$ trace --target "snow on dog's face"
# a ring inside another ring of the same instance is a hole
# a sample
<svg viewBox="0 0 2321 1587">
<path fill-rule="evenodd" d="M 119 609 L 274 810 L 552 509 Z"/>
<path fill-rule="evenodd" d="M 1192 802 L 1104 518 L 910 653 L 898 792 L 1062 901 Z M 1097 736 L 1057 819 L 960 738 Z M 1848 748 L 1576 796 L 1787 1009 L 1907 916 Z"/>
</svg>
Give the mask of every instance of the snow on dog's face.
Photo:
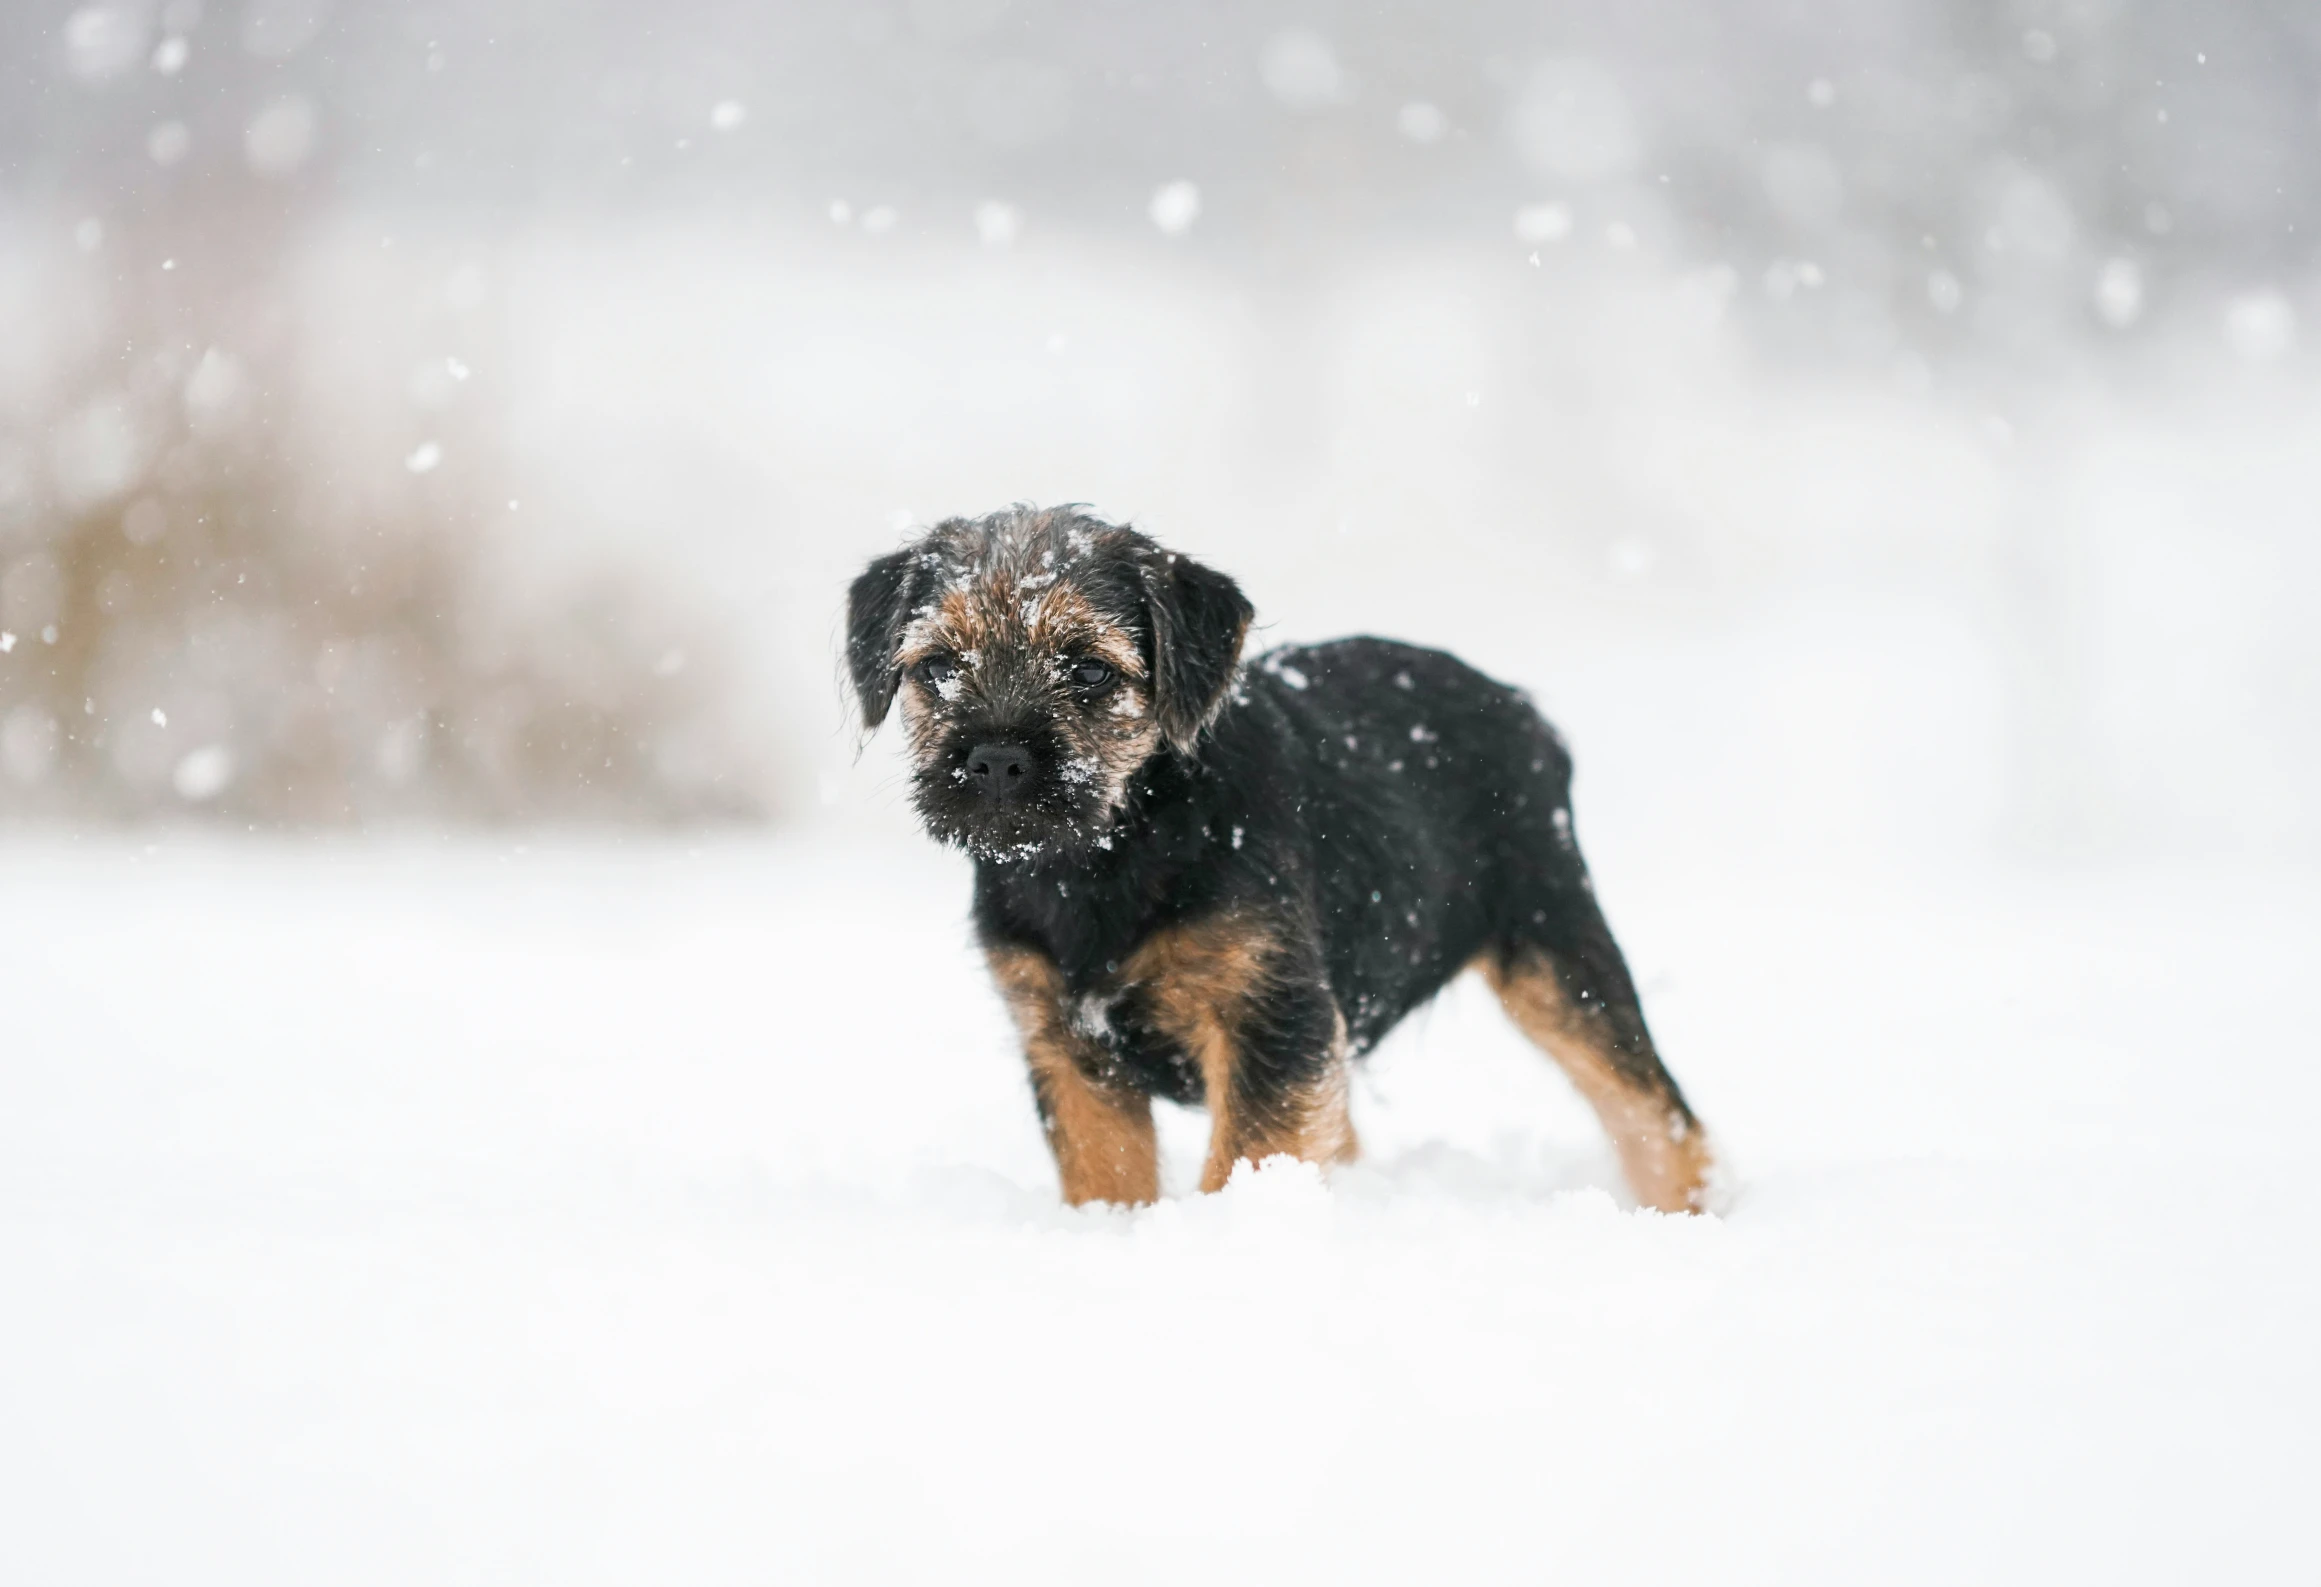
<svg viewBox="0 0 2321 1587">
<path fill-rule="evenodd" d="M 913 763 L 913 800 L 932 835 L 994 861 L 1068 856 L 1112 844 L 1140 769 L 1165 750 L 1192 756 L 1202 731 L 1222 706 L 1251 610 L 1231 580 L 1161 549 L 1142 535 L 1074 510 L 1017 507 L 976 520 L 947 519 L 915 544 L 875 561 L 849 592 L 849 666 L 867 725 L 874 728 L 899 698 Z"/>
</svg>

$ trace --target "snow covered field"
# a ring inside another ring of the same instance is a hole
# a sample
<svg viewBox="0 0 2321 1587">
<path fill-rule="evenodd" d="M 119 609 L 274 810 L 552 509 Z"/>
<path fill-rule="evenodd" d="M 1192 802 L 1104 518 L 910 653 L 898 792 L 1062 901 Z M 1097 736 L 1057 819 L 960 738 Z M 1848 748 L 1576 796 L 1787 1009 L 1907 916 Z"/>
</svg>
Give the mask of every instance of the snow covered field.
<svg viewBox="0 0 2321 1587">
<path fill-rule="evenodd" d="M 1741 1172 L 1740 1200 L 1722 1220 L 1673 1220 L 1626 1210 L 1607 1149 L 1561 1080 L 1464 987 L 1379 1054 L 1355 1102 L 1369 1158 L 1327 1186 L 1290 1166 L 1138 1213 L 1061 1210 L 999 1009 L 967 944 L 959 864 L 922 846 L 860 837 L 609 848 L 113 846 L 16 838 L 0 855 L 7 1081 L 0 1128 L 0 1577 L 26 1583 L 1005 1581 L 1861 1582 L 2286 1580 L 2297 1572 L 2321 1449 L 2321 1294 L 2310 1192 L 2321 914 L 2308 879 L 2122 876 L 1803 879 L 1599 865 L 1671 1062 Z M 1178 1186 L 1195 1166 L 1199 1119 L 1166 1124 Z"/>
</svg>

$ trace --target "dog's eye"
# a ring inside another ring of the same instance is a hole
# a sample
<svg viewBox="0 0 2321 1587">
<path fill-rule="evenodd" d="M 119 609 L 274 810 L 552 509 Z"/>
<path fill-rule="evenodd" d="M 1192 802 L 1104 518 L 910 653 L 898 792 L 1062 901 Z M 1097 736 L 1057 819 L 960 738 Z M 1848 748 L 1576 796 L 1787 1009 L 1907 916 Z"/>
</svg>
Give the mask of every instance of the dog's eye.
<svg viewBox="0 0 2321 1587">
<path fill-rule="evenodd" d="M 927 686 L 937 688 L 956 677 L 958 668 L 954 657 L 946 654 L 936 654 L 919 661 L 915 669 L 918 679 Z"/>
<path fill-rule="evenodd" d="M 1096 692 L 1108 686 L 1115 679 L 1115 671 L 1108 663 L 1092 657 L 1084 657 L 1071 662 L 1066 671 L 1067 680 L 1076 688 L 1086 692 Z"/>
</svg>

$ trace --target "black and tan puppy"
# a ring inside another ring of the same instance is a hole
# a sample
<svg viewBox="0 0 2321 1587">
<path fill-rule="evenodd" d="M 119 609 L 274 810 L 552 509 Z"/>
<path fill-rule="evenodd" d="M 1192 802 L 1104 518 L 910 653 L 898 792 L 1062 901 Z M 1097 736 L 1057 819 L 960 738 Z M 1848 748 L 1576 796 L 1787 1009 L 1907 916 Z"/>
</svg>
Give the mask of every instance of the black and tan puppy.
<svg viewBox="0 0 2321 1587">
<path fill-rule="evenodd" d="M 1365 637 L 1241 658 L 1252 608 L 1232 579 L 1080 511 L 1015 508 L 976 520 L 952 519 L 868 567 L 850 589 L 848 657 L 866 724 L 875 729 L 898 699 L 909 737 L 914 800 L 931 834 L 974 855 L 976 928 L 1026 1047 L 1033 1088 L 1068 1201 L 1145 1202 L 1159 1194 L 1151 1096 L 1205 1104 L 1214 1122 L 1202 1188 L 1218 1189 L 1238 1162 L 1284 1152 L 1325 1165 L 1353 1158 L 1348 1065 L 1470 964 L 1482 971 L 1522 1030 L 1560 1064 L 1603 1121 L 1640 1201 L 1671 1212 L 1702 1206 L 1713 1161 L 1707 1137 L 1656 1054 L 1630 976 L 1596 903 L 1571 827 L 1567 751 L 1525 697 L 1441 653 Z"/>
</svg>

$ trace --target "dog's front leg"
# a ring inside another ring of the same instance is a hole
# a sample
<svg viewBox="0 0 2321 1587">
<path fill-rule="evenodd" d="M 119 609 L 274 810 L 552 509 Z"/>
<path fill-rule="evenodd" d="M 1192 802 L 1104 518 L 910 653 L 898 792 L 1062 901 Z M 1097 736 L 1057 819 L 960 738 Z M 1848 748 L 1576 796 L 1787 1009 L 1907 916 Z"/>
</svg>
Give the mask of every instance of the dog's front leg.
<svg viewBox="0 0 2321 1587">
<path fill-rule="evenodd" d="M 1158 1156 L 1149 1099 L 1138 1090 L 1106 1081 L 1104 1055 L 1072 1028 L 1066 1015 L 1062 974 L 1047 956 L 1021 947 L 995 946 L 987 951 L 992 970 L 1021 1035 L 1040 1119 L 1057 1166 L 1065 1200 L 1074 1206 L 1094 1202 L 1145 1204 L 1158 1199 Z"/>
<path fill-rule="evenodd" d="M 1291 924 L 1264 914 L 1229 911 L 1192 924 L 1168 928 L 1148 939 L 1124 969 L 1144 1016 L 1197 1067 L 1212 1125 L 1211 1144 L 1199 1186 L 1206 1193 L 1223 1188 L 1237 1163 L 1282 1154 L 1325 1165 L 1353 1160 L 1358 1146 L 1348 1112 L 1349 1052 L 1344 1021 L 1326 982 L 1318 948 Z"/>
<path fill-rule="evenodd" d="M 1284 1154 L 1325 1166 L 1354 1160 L 1359 1148 L 1348 1109 L 1350 1066 L 1344 1022 L 1326 988 L 1316 983 L 1269 984 L 1252 997 L 1204 1009 L 1196 1019 L 1191 1044 L 1200 1065 L 1212 1128 L 1211 1143 L 1199 1187 L 1206 1193 L 1223 1188 L 1238 1163 Z"/>
</svg>

